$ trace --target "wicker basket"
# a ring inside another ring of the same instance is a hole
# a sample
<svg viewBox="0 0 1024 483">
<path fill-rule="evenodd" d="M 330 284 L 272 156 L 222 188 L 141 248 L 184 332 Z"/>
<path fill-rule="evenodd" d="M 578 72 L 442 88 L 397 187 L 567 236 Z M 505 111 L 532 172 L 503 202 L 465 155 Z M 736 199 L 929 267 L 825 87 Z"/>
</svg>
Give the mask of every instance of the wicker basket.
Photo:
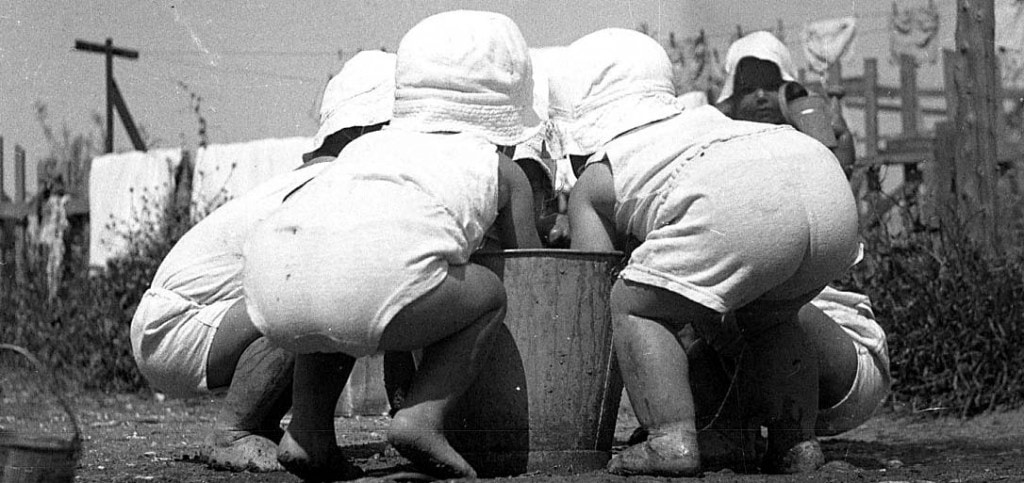
<svg viewBox="0 0 1024 483">
<path fill-rule="evenodd" d="M 70 439 L 48 434 L 0 430 L 0 483 L 13 483 L 72 482 L 74 478 L 82 443 L 81 433 L 75 416 L 64 396 L 55 386 L 55 380 L 47 368 L 27 350 L 21 347 L 9 344 L 0 344 L 0 351 L 12 351 L 27 359 L 40 375 L 40 380 L 48 381 L 51 390 L 68 416 L 74 433 Z"/>
</svg>

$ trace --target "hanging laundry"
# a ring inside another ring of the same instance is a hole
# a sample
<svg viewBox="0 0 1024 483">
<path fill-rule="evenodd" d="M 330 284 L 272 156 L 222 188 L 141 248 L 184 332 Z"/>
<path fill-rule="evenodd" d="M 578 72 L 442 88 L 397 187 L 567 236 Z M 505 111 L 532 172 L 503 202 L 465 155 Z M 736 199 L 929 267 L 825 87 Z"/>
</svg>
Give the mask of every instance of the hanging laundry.
<svg viewBox="0 0 1024 483">
<path fill-rule="evenodd" d="M 996 55 L 999 61 L 1002 83 L 1003 88 L 1024 89 L 1024 0 L 995 0 L 994 5 L 995 27 L 995 45 Z"/>
<path fill-rule="evenodd" d="M 298 168 L 302 163 L 302 154 L 309 151 L 312 142 L 311 138 L 303 137 L 273 138 L 247 142 L 224 144 L 214 144 L 199 149 L 196 154 L 192 189 L 191 216 L 193 221 L 198 221 L 226 202 L 246 192 L 250 189 L 275 176 Z"/>
<path fill-rule="evenodd" d="M 892 15 L 890 19 L 890 62 L 895 65 L 899 65 L 899 60 L 902 55 L 908 55 L 915 59 L 917 65 L 930 64 L 935 64 L 938 59 L 940 16 L 934 0 L 895 0 L 892 5 Z"/>
<path fill-rule="evenodd" d="M 839 59 L 850 51 L 856 31 L 856 19 L 852 17 L 839 18 L 815 21 L 804 25 L 801 35 L 801 39 L 804 55 L 811 71 L 821 74 L 825 73 L 830 65 L 837 63 Z"/>
<path fill-rule="evenodd" d="M 129 254 L 133 243 L 137 244 L 159 234 L 164 214 L 174 190 L 173 174 L 182 157 L 180 149 L 164 149 L 145 152 L 136 151 L 104 155 L 93 159 L 89 179 L 90 240 L 89 245 L 89 264 L 91 269 L 105 269 L 108 260 Z"/>
<path fill-rule="evenodd" d="M 33 252 L 37 253 L 45 263 L 45 269 L 48 300 L 52 300 L 56 297 L 62 277 L 65 251 L 65 237 L 70 226 L 67 215 L 67 204 L 70 197 L 66 194 L 50 194 L 43 203 L 39 231 L 35 238 L 37 246 L 33 247 Z"/>
<path fill-rule="evenodd" d="M 674 82 L 677 93 L 702 92 L 709 98 L 716 97 L 725 79 L 723 66 L 718 51 L 712 48 L 708 43 L 706 33 L 702 29 L 698 35 L 677 39 L 674 33 L 670 33 L 668 42 L 664 46 L 673 65 Z"/>
</svg>

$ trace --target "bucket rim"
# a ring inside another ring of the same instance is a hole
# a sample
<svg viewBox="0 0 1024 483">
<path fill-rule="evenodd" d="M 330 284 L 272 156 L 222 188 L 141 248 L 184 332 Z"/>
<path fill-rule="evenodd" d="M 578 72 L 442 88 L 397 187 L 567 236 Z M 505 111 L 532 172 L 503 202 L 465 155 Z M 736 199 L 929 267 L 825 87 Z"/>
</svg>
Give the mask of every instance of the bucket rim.
<svg viewBox="0 0 1024 483">
<path fill-rule="evenodd" d="M 0 432 L 0 447 L 5 448 L 12 448 L 24 450 L 29 450 L 34 452 L 65 453 L 71 451 L 78 451 L 81 446 L 81 441 L 79 438 L 67 439 L 50 436 L 43 437 L 37 436 L 25 436 L 21 434 L 13 432 Z"/>
<path fill-rule="evenodd" d="M 594 251 L 570 249 L 552 248 L 517 248 L 515 249 L 507 249 L 479 251 L 473 254 L 474 257 L 496 257 L 511 258 L 533 256 L 557 256 L 580 257 L 615 258 L 622 258 L 625 254 L 620 251 Z"/>
</svg>

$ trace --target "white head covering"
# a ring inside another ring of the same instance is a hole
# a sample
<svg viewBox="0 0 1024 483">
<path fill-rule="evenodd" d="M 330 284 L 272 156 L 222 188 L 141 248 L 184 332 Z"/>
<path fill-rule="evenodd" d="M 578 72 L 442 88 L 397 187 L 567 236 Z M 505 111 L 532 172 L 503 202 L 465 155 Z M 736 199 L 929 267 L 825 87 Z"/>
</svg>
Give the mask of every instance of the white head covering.
<svg viewBox="0 0 1024 483">
<path fill-rule="evenodd" d="M 783 81 L 795 81 L 797 72 L 789 49 L 771 33 L 764 31 L 758 31 L 747 35 L 737 40 L 731 44 L 727 53 L 725 63 L 726 79 L 722 90 L 716 102 L 720 103 L 731 97 L 734 91 L 735 78 L 737 67 L 741 59 L 751 57 L 771 62 L 778 65 Z"/>
<path fill-rule="evenodd" d="M 518 27 L 506 16 L 490 12 L 460 10 L 437 14 L 427 18 L 408 31 L 399 44 L 396 72 L 396 95 L 392 126 L 423 132 L 460 132 L 477 133 L 495 145 L 516 145 L 533 136 L 540 128 L 540 120 L 533 108 L 533 89 L 532 68 L 527 46 Z"/>
<path fill-rule="evenodd" d="M 533 108 L 541 120 L 541 129 L 533 136 L 524 142 L 517 145 L 513 156 L 513 160 L 532 159 L 537 161 L 548 176 L 553 186 L 558 183 L 554 172 L 556 159 L 562 157 L 560 148 L 561 144 L 550 125 L 548 110 L 549 100 L 548 75 L 553 65 L 557 63 L 560 56 L 565 47 L 544 47 L 529 49 L 532 64 L 533 78 Z"/>
<path fill-rule="evenodd" d="M 394 101 L 395 85 L 394 79 L 396 58 L 395 54 L 372 50 L 359 52 L 346 62 L 340 71 L 330 79 L 325 89 L 320 109 L 319 129 L 314 138 L 311 152 L 321 147 L 327 137 L 346 128 L 360 126 L 368 126 L 385 122 L 391 119 Z"/>
<path fill-rule="evenodd" d="M 551 73 L 549 80 L 550 95 L 549 108 L 551 119 L 559 133 L 565 154 L 574 155 L 590 155 L 596 152 L 617 135 L 643 125 L 673 116 L 678 113 L 671 63 L 664 48 L 648 36 L 633 30 L 610 28 L 591 33 L 572 43 L 567 49 L 559 67 Z"/>
</svg>

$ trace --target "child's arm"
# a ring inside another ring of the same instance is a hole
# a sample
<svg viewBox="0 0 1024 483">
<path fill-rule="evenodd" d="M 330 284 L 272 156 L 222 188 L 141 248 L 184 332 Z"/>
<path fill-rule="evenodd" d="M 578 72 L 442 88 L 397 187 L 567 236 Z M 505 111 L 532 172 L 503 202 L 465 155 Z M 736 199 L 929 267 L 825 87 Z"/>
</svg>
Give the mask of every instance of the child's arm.
<svg viewBox="0 0 1024 483">
<path fill-rule="evenodd" d="M 518 165 L 505 155 L 499 153 L 498 179 L 499 183 L 499 200 L 498 215 L 495 223 L 501 242 L 502 248 L 541 248 L 542 245 L 535 225 L 532 188 L 526 175 Z"/>
<path fill-rule="evenodd" d="M 614 217 L 615 198 L 612 174 L 609 163 L 605 161 L 588 166 L 578 179 L 569 198 L 569 219 L 572 236 L 571 249 L 591 251 L 615 251 L 618 237 L 615 230 Z"/>
</svg>

